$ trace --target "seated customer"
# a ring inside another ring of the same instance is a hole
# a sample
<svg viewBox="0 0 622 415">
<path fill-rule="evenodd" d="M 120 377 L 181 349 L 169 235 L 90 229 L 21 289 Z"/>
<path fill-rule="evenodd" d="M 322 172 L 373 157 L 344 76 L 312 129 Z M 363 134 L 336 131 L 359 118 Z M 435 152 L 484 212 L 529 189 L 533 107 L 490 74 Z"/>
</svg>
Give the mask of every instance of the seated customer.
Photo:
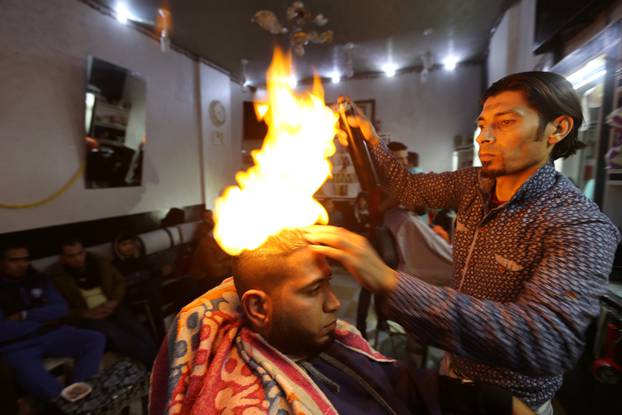
<svg viewBox="0 0 622 415">
<path fill-rule="evenodd" d="M 153 325 L 154 334 L 158 340 L 162 340 L 166 334 L 165 331 L 162 313 L 161 288 L 161 279 L 157 272 L 153 271 L 147 262 L 145 253 L 141 242 L 136 236 L 126 232 L 122 232 L 115 239 L 113 243 L 113 248 L 114 258 L 112 264 L 124 276 L 127 286 L 127 292 L 125 298 L 125 303 L 131 306 L 136 303 L 142 302 L 147 304 L 149 314 L 147 317 Z"/>
<path fill-rule="evenodd" d="M 14 369 L 20 387 L 35 398 L 45 402 L 59 395 L 64 386 L 54 376 L 45 369 L 42 360 L 47 357 L 70 357 L 75 359 L 71 382 L 84 381 L 97 372 L 105 345 L 105 337 L 99 333 L 59 324 L 58 321 L 67 315 L 68 311 L 67 305 L 46 276 L 30 266 L 28 249 L 19 243 L 3 248 L 1 252 L 0 281 L 0 360 Z"/>
<path fill-rule="evenodd" d="M 223 251 L 216 241 L 213 234 L 214 222 L 212 210 L 206 210 L 203 221 L 197 230 L 197 239 L 198 243 L 193 252 L 189 270 L 190 275 L 193 277 L 200 294 L 220 284 L 223 280 L 231 275 L 232 257 Z"/>
<path fill-rule="evenodd" d="M 234 282 L 228 279 L 184 308 L 177 318 L 175 336 L 163 344 L 152 372 L 150 414 L 258 413 L 335 414 L 483 413 L 503 414 L 512 412 L 512 399 L 509 394 L 496 388 L 473 384 L 467 385 L 426 371 L 402 370 L 391 360 L 374 351 L 353 327 L 335 317 L 341 304 L 330 288 L 330 269 L 325 259 L 311 251 L 299 232 L 285 231 L 254 251 L 243 253 L 234 263 Z M 513 401 L 516 407 L 525 408 L 519 401 Z"/>
<path fill-rule="evenodd" d="M 78 239 L 70 239 L 62 244 L 60 260 L 51 271 L 55 285 L 69 304 L 69 321 L 81 327 L 99 331 L 105 335 L 112 350 L 129 356 L 141 362 L 147 367 L 151 367 L 156 351 L 155 346 L 148 331 L 122 303 L 126 292 L 125 278 L 108 261 L 91 253 L 87 253 Z"/>
</svg>

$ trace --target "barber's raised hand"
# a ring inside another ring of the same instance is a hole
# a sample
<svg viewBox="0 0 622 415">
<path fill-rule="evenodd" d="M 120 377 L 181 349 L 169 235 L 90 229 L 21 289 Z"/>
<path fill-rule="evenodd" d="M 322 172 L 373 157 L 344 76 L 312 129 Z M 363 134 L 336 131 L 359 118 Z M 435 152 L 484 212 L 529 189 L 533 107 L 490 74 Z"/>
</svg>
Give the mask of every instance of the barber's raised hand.
<svg viewBox="0 0 622 415">
<path fill-rule="evenodd" d="M 316 252 L 338 261 L 367 289 L 377 294 L 387 294 L 393 291 L 397 285 L 398 279 L 397 273 L 383 262 L 374 249 L 364 237 L 339 227 L 315 225 L 303 229 L 305 238 L 312 244 L 311 248 Z"/>
<path fill-rule="evenodd" d="M 347 121 L 350 127 L 359 128 L 361 131 L 365 139 L 372 145 L 376 145 L 380 140 L 371 121 L 363 114 L 362 110 L 358 107 L 347 97 L 339 97 L 338 103 L 351 107 L 354 111 L 355 115 L 347 116 Z M 347 147 L 347 133 L 341 130 L 338 134 L 338 138 L 341 144 Z"/>
</svg>

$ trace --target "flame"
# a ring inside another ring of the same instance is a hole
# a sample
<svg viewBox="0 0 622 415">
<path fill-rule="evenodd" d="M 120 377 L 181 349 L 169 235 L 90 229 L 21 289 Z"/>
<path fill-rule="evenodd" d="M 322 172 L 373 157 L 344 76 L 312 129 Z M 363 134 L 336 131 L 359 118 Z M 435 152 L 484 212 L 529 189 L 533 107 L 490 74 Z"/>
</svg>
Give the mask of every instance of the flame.
<svg viewBox="0 0 622 415">
<path fill-rule="evenodd" d="M 256 102 L 254 106 L 256 114 L 257 119 L 258 121 L 262 121 L 265 117 L 269 109 L 269 105 L 265 103 L 262 103 Z"/>
<path fill-rule="evenodd" d="M 252 250 L 262 245 L 270 235 L 274 235 L 287 228 L 303 227 L 319 222 L 324 224 L 328 223 L 328 213 L 313 196 L 332 172 L 329 157 L 335 153 L 334 137 L 337 131 L 338 116 L 324 104 L 324 94 L 319 78 L 315 76 L 312 92 L 297 95 L 292 89 L 289 82 L 292 71 L 291 55 L 276 49 L 267 76 L 268 103 L 256 105 L 257 115 L 265 118 L 268 129 L 262 148 L 251 153 L 254 163 L 248 170 L 238 172 L 235 177 L 238 185 L 229 187 L 215 203 L 215 221 L 214 236 L 224 251 L 232 255 L 238 255 L 244 250 Z"/>
</svg>

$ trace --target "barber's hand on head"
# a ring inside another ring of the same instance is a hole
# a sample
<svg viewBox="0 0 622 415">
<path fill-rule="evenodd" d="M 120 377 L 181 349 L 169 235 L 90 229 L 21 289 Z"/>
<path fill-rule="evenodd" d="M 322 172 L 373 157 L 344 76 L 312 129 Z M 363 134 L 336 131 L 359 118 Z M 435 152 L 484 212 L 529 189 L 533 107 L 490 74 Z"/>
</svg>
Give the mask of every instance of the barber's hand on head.
<svg viewBox="0 0 622 415">
<path fill-rule="evenodd" d="M 355 105 L 350 99 L 349 97 L 339 97 L 339 103 L 343 102 L 352 107 L 356 115 L 347 116 L 347 120 L 350 127 L 359 128 L 367 142 L 373 146 L 375 146 L 380 140 L 371 121 L 363 114 L 362 110 Z M 345 131 L 339 130 L 338 135 L 338 139 L 342 145 L 347 146 L 347 132 Z"/>
<path fill-rule="evenodd" d="M 387 294 L 393 291 L 397 285 L 398 277 L 396 272 L 385 264 L 365 237 L 339 227 L 315 225 L 303 229 L 305 238 L 312 244 L 311 248 L 316 252 L 338 261 L 367 289 L 378 294 Z"/>
</svg>

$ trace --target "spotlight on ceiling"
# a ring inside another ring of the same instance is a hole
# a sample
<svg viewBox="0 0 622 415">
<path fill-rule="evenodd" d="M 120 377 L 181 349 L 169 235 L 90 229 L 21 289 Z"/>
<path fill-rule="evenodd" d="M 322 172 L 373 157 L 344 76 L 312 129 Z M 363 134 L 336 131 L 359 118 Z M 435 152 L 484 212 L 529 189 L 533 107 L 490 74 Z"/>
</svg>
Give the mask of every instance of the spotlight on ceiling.
<svg viewBox="0 0 622 415">
<path fill-rule="evenodd" d="M 335 71 L 331 73 L 330 77 L 333 84 L 337 84 L 340 82 L 341 76 L 341 74 L 337 71 Z"/>
<path fill-rule="evenodd" d="M 443 63 L 445 70 L 452 71 L 456 69 L 458 61 L 456 57 L 454 56 L 447 56 L 443 61 Z"/>
<path fill-rule="evenodd" d="M 128 22 L 129 16 L 130 15 L 129 10 L 126 3 L 122 2 L 117 2 L 115 9 L 116 17 L 116 18 L 120 23 L 125 24 Z"/>
<path fill-rule="evenodd" d="M 395 76 L 396 72 L 396 68 L 394 64 L 390 63 L 387 63 L 383 68 L 383 70 L 385 73 L 387 77 L 391 77 Z"/>
<path fill-rule="evenodd" d="M 606 73 L 606 64 L 603 57 L 598 57 L 589 62 L 570 75 L 566 76 L 567 80 L 572 84 L 574 89 L 577 90 L 587 85 L 604 77 Z"/>
<path fill-rule="evenodd" d="M 296 88 L 298 84 L 298 81 L 296 76 L 295 75 L 291 75 L 289 79 L 289 84 L 292 89 Z"/>
</svg>

